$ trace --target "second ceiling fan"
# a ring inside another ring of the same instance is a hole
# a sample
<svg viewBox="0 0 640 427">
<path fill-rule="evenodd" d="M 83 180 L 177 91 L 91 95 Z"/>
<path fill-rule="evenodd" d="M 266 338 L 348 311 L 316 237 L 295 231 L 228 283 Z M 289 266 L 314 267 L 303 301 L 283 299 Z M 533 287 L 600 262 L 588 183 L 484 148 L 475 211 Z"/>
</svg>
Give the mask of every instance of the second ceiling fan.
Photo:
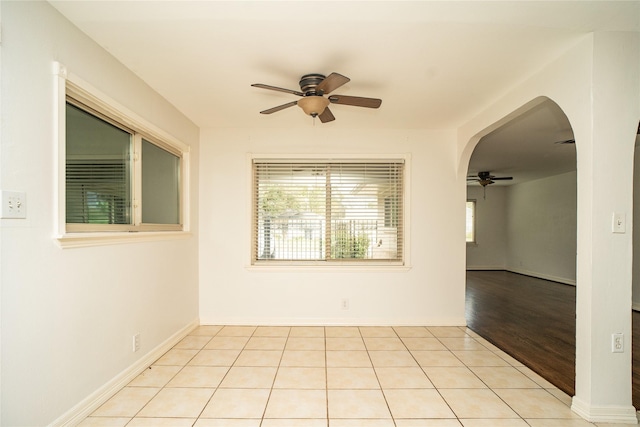
<svg viewBox="0 0 640 427">
<path fill-rule="evenodd" d="M 334 72 L 327 76 L 320 74 L 307 74 L 301 77 L 299 83 L 300 91 L 283 88 L 257 83 L 250 86 L 288 93 L 302 97 L 302 99 L 271 108 L 260 112 L 262 114 L 271 114 L 296 105 L 300 106 L 304 112 L 312 117 L 318 117 L 322 123 L 333 121 L 335 118 L 328 107 L 329 103 L 371 108 L 378 108 L 381 104 L 381 99 L 339 95 L 323 96 L 329 94 L 338 88 L 350 81 L 350 79 L 338 73 Z"/>
</svg>

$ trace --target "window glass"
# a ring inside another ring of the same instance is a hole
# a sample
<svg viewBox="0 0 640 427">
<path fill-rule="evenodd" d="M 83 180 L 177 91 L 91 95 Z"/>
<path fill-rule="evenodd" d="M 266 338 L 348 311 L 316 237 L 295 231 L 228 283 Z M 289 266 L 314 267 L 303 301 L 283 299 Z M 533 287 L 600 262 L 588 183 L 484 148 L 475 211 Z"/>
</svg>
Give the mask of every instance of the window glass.
<svg viewBox="0 0 640 427">
<path fill-rule="evenodd" d="M 180 224 L 180 158 L 173 154 L 143 139 L 142 144 L 142 222 L 160 224 Z"/>
<path fill-rule="evenodd" d="M 302 260 L 329 261 L 333 260 L 350 261 L 386 260 L 401 261 L 403 238 L 402 208 L 403 186 L 403 163 L 363 162 L 300 163 L 290 162 L 254 161 L 254 260 L 280 260 L 295 261 Z"/>
<path fill-rule="evenodd" d="M 466 201 L 466 242 L 475 242 L 475 211 L 476 201 Z"/>
<path fill-rule="evenodd" d="M 131 133 L 130 133 L 67 102 L 66 107 L 66 223 L 102 224 L 130 224 L 132 219 L 131 204 Z"/>
</svg>

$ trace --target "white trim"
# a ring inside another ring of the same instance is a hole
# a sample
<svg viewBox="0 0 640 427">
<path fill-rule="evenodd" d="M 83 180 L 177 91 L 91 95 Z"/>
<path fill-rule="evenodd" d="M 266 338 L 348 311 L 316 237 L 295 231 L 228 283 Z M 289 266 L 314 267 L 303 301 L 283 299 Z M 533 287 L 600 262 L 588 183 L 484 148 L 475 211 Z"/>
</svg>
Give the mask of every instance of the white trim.
<svg viewBox="0 0 640 427">
<path fill-rule="evenodd" d="M 468 265 L 466 268 L 467 271 L 494 271 L 498 270 L 503 271 L 507 271 L 505 266 L 504 265 L 496 266 L 485 266 L 487 265 L 481 266 L 476 266 Z"/>
<path fill-rule="evenodd" d="M 394 272 L 406 272 L 411 270 L 412 266 L 402 265 L 395 265 L 392 263 L 385 265 L 381 262 L 372 261 L 369 266 L 362 262 L 344 263 L 323 261 L 313 264 L 297 264 L 294 261 L 290 262 L 286 262 L 276 265 L 268 265 L 264 264 L 254 265 L 249 265 L 245 266 L 245 270 L 256 272 L 284 273 L 288 272 L 323 273 L 338 272 Z"/>
<path fill-rule="evenodd" d="M 61 236 L 57 236 L 56 240 L 60 248 L 64 249 L 86 247 L 131 243 L 185 239 L 193 237 L 192 233 L 183 231 L 160 231 L 156 232 L 114 232 L 102 233 L 94 232 L 65 234 Z"/>
<path fill-rule="evenodd" d="M 633 406 L 591 406 L 580 399 L 574 396 L 572 400 L 571 410 L 589 422 L 610 423 L 638 424 L 638 420 L 636 410 Z"/>
<path fill-rule="evenodd" d="M 75 426 L 88 416 L 142 372 L 150 366 L 164 354 L 173 347 L 197 327 L 201 324 L 198 319 L 195 319 L 178 331 L 122 372 L 91 394 L 49 425 L 51 427 L 56 426 Z"/>
<path fill-rule="evenodd" d="M 576 286 L 576 280 L 542 273 L 530 271 L 528 270 L 516 268 L 507 268 L 504 270 L 511 272 L 525 275 L 556 282 L 568 285 Z"/>
<path fill-rule="evenodd" d="M 341 317 L 329 318 L 314 318 L 302 319 L 299 317 L 285 317 L 263 318 L 241 317 L 243 318 L 227 317 L 200 318 L 201 325 L 216 325 L 251 326 L 259 325 L 264 326 L 445 326 L 466 327 L 466 319 L 462 317 L 420 318 L 350 318 Z"/>
<path fill-rule="evenodd" d="M 640 302 L 632 302 L 632 310 L 636 311 L 640 311 Z"/>
<path fill-rule="evenodd" d="M 66 193 L 64 172 L 65 174 L 66 151 L 65 142 L 66 128 L 65 107 L 68 94 L 80 102 L 89 104 L 115 120 L 132 128 L 135 132 L 140 134 L 133 154 L 139 155 L 140 148 L 139 138 L 144 138 L 181 158 L 180 194 L 181 198 L 180 217 L 182 236 L 190 236 L 190 204 L 191 200 L 190 169 L 190 146 L 184 143 L 119 103 L 67 69 L 62 63 L 53 62 L 54 84 L 54 140 L 57 147 L 53 148 L 57 155 L 54 167 L 56 183 L 54 187 L 54 200 L 56 204 L 54 224 L 58 241 L 61 247 L 95 246 L 105 244 L 125 243 L 129 241 L 138 241 L 161 240 L 168 237 L 173 238 L 177 235 L 169 225 L 161 234 L 150 234 L 148 228 L 158 229 L 159 225 L 147 225 L 134 222 L 135 231 L 151 235 L 144 237 L 134 236 L 138 233 L 124 233 L 115 231 L 111 233 L 92 232 L 68 233 L 65 215 Z M 141 219 L 140 209 L 134 205 L 133 212 L 134 218 Z M 140 176 L 135 176 L 134 185 L 139 185 Z M 86 239 L 86 244 L 78 243 L 79 239 Z"/>
</svg>

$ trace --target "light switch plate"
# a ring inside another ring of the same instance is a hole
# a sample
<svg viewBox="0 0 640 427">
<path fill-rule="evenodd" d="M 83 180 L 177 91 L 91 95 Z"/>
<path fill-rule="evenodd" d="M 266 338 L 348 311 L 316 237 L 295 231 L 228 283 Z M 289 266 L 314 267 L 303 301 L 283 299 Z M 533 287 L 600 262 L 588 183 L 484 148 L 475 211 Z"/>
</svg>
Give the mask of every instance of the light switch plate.
<svg viewBox="0 0 640 427">
<path fill-rule="evenodd" d="M 9 191 L 2 190 L 1 218 L 6 219 L 22 219 L 26 218 L 26 196 L 25 192 Z"/>
</svg>

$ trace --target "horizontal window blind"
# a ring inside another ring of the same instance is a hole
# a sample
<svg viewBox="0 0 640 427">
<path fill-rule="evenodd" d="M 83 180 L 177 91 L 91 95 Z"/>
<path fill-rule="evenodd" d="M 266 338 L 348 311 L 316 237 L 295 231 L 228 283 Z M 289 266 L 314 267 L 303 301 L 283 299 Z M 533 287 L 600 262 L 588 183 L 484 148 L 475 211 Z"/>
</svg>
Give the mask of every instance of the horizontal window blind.
<svg viewBox="0 0 640 427">
<path fill-rule="evenodd" d="M 253 261 L 279 260 L 290 261 L 350 261 L 354 262 L 389 261 L 399 262 L 403 260 L 403 200 L 404 162 L 400 160 L 388 161 L 294 161 L 254 160 L 254 198 Z"/>
</svg>

